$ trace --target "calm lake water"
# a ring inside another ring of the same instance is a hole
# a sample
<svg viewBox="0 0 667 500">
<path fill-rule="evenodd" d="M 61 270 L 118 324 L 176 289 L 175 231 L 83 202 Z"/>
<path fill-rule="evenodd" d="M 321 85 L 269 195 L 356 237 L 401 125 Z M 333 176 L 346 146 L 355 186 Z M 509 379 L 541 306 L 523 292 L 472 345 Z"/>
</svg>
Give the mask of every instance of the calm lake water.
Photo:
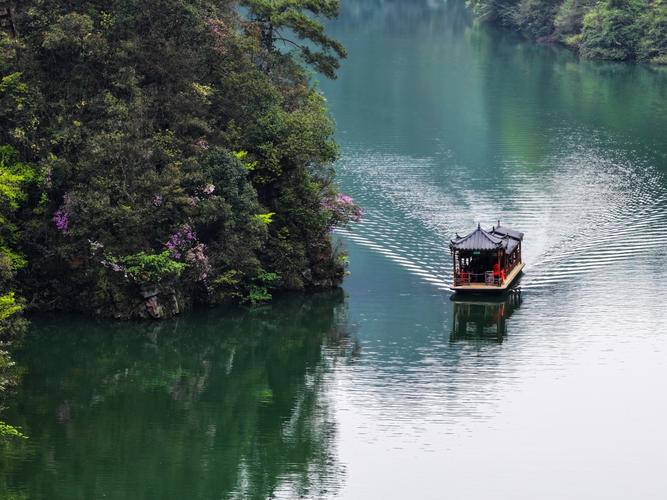
<svg viewBox="0 0 667 500">
<path fill-rule="evenodd" d="M 0 446 L 0 498 L 87 499 L 341 498 L 346 499 L 664 499 L 667 491 L 667 390 L 667 71 L 640 66 L 580 62 L 567 51 L 522 42 L 512 35 L 473 24 L 462 2 L 344 0 L 343 15 L 330 29 L 350 50 L 338 81 L 321 83 L 338 124 L 342 156 L 338 168 L 343 187 L 365 207 L 364 222 L 338 233 L 351 256 L 350 275 L 342 291 L 322 295 L 285 297 L 259 309 L 208 311 L 161 324 L 112 324 L 73 318 L 37 318 L 18 360 L 25 371 L 21 392 L 4 416 L 31 437 L 25 443 Z M 521 294 L 496 303 L 452 302 L 445 286 L 451 280 L 448 237 L 497 220 L 526 232 Z"/>
</svg>

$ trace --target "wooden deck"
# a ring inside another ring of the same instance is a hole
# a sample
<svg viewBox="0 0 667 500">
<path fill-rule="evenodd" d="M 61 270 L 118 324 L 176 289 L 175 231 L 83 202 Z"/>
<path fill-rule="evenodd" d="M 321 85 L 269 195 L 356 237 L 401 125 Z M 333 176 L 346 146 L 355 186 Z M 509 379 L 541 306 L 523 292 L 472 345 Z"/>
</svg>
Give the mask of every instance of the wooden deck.
<svg viewBox="0 0 667 500">
<path fill-rule="evenodd" d="M 505 281 L 500 285 L 488 285 L 484 283 L 473 283 L 462 285 L 451 286 L 450 289 L 455 292 L 484 293 L 498 293 L 507 290 L 519 276 L 525 266 L 525 263 L 521 262 L 507 275 Z"/>
</svg>

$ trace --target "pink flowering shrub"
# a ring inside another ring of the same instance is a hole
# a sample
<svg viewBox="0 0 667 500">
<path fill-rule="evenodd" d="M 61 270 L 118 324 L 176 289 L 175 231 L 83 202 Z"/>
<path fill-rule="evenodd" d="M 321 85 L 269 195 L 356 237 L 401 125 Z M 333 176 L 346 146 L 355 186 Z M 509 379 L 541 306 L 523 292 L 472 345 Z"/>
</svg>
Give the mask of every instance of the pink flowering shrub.
<svg viewBox="0 0 667 500">
<path fill-rule="evenodd" d="M 168 249 L 172 258 L 186 262 L 189 266 L 195 272 L 197 281 L 205 281 L 208 277 L 212 269 L 212 267 L 206 254 L 207 246 L 203 243 L 199 242 L 195 232 L 189 224 L 185 224 L 172 234 L 165 245 Z"/>
<path fill-rule="evenodd" d="M 214 43 L 213 48 L 219 53 L 223 55 L 228 54 L 228 43 L 224 40 L 229 37 L 231 30 L 223 20 L 211 18 L 207 20 L 207 25 L 209 32 L 213 35 Z"/>
<path fill-rule="evenodd" d="M 357 205 L 351 197 L 343 193 L 339 193 L 334 196 L 324 198 L 322 202 L 322 207 L 330 213 L 330 217 L 328 227 L 332 229 L 337 226 L 344 225 L 353 222 L 357 222 L 361 220 L 363 213 L 362 209 Z"/>
<path fill-rule="evenodd" d="M 56 227 L 59 231 L 63 233 L 67 233 L 69 226 L 69 214 L 62 208 L 61 208 L 55 212 L 52 219 Z"/>
<path fill-rule="evenodd" d="M 198 243 L 196 234 L 189 224 L 185 224 L 170 236 L 169 240 L 165 244 L 171 254 L 172 257 L 176 259 L 181 259 L 185 253 Z"/>
<path fill-rule="evenodd" d="M 63 197 L 63 203 L 59 209 L 53 214 L 52 220 L 57 230 L 65 234 L 69 231 L 70 227 L 70 221 L 72 206 L 72 200 L 69 193 Z"/>
</svg>

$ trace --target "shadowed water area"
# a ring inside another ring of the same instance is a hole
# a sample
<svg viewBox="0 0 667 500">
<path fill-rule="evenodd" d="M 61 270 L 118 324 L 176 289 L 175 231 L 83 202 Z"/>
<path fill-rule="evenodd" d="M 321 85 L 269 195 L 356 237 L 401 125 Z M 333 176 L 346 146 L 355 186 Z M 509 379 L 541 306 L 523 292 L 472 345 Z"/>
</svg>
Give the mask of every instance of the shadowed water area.
<svg viewBox="0 0 667 500">
<path fill-rule="evenodd" d="M 581 62 L 565 50 L 522 42 L 511 34 L 474 25 L 462 2 L 348 1 L 330 30 L 350 51 L 336 82 L 321 82 L 337 124 L 341 155 L 337 170 L 344 189 L 364 207 L 364 221 L 337 233 L 350 252 L 351 266 L 343 293 L 286 297 L 260 309 L 207 311 L 162 324 L 126 325 L 67 318 L 38 318 L 16 360 L 25 372 L 21 388 L 4 419 L 21 427 L 30 439 L 0 447 L 0 498 L 87 499 L 277 498 L 662 499 L 666 490 L 667 436 L 665 432 L 667 357 L 667 70 L 643 66 Z M 525 232 L 522 292 L 493 302 L 451 301 L 447 286 L 451 279 L 448 238 L 497 220 Z"/>
</svg>

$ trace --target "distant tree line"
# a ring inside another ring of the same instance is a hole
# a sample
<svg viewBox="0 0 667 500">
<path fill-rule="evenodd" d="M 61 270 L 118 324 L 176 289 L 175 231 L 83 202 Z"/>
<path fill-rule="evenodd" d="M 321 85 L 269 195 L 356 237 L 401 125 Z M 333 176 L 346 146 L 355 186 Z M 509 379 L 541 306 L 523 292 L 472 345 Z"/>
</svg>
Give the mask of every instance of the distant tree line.
<svg viewBox="0 0 667 500">
<path fill-rule="evenodd" d="M 667 64 L 667 1 L 663 0 L 467 0 L 479 18 L 495 22 L 516 30 L 531 39 L 561 43 L 574 49 L 583 57 L 590 59 L 625 61 L 634 60 L 659 64 Z"/>
</svg>

